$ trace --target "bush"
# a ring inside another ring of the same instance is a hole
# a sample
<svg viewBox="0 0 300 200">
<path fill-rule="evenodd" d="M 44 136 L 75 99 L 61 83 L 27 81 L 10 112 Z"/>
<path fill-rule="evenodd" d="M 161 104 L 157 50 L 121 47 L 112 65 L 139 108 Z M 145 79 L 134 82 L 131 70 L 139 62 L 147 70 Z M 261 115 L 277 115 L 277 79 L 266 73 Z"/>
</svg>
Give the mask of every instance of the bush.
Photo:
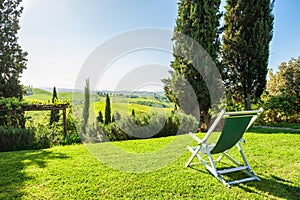
<svg viewBox="0 0 300 200">
<path fill-rule="evenodd" d="M 82 143 L 81 139 L 78 134 L 78 132 L 76 128 L 75 121 L 73 117 L 72 108 L 70 103 L 68 114 L 67 112 L 67 134 L 65 139 L 61 141 L 61 144 L 65 145 L 76 144 L 80 144 Z"/>
<path fill-rule="evenodd" d="M 77 135 L 79 134 L 71 134 L 67 135 L 65 139 L 60 142 L 62 145 L 69 145 L 76 144 L 80 144 L 82 143 L 81 138 Z"/>
<path fill-rule="evenodd" d="M 296 123 L 294 124 L 300 123 L 299 110 L 299 100 L 296 98 L 298 97 L 282 95 L 280 96 L 268 96 L 264 97 L 264 101 L 260 102 L 260 106 L 264 108 L 264 112 L 263 112 L 261 117 L 258 119 L 258 123 L 262 125 L 268 124 L 276 124 L 284 122 L 285 123 Z"/>
<path fill-rule="evenodd" d="M 190 115 L 182 114 L 184 113 L 172 113 L 165 117 L 164 115 L 160 114 L 144 114 L 138 117 L 122 117 L 119 121 L 106 125 L 100 122 L 96 131 L 100 134 L 105 135 L 108 140 L 113 141 L 125 140 L 143 138 L 152 138 L 172 136 L 179 134 L 184 134 L 190 132 L 190 131 L 195 132 L 198 127 L 198 123 L 196 119 Z"/>
<path fill-rule="evenodd" d="M 44 135 L 39 135 L 37 138 L 35 135 L 35 129 L 30 129 L 12 128 L 6 129 L 8 128 L 0 127 L 0 151 L 8 151 L 27 150 L 45 148 L 51 147 L 50 146 L 50 140 Z"/>
<path fill-rule="evenodd" d="M 97 127 L 101 129 L 98 129 L 98 130 L 101 134 L 106 136 L 106 140 L 107 139 L 110 141 L 117 141 L 133 139 L 134 137 L 131 136 L 127 134 L 122 130 L 121 130 L 116 122 L 106 125 L 102 124 L 101 124 Z M 124 117 L 123 119 L 125 119 Z"/>
</svg>

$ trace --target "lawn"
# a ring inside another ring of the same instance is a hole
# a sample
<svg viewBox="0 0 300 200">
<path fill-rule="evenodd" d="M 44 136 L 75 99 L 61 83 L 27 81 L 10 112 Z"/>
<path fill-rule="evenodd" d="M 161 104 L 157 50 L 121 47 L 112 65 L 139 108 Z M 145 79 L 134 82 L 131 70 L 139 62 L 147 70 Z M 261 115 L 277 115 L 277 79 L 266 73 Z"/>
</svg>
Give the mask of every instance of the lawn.
<svg viewBox="0 0 300 200">
<path fill-rule="evenodd" d="M 121 142 L 94 144 L 87 147 L 83 145 L 65 146 L 57 146 L 49 149 L 34 151 L 25 151 L 0 153 L 0 199 L 121 199 L 233 199 L 300 199 L 300 135 L 287 133 L 263 134 L 256 131 L 245 134 L 246 143 L 243 147 L 253 170 L 260 177 L 261 181 L 249 182 L 228 188 L 224 186 L 208 173 L 202 165 L 195 165 L 189 169 L 184 166 L 191 153 L 185 150 L 185 144 L 193 141 L 186 135 L 182 136 L 142 140 L 136 140 Z M 121 150 L 127 154 L 139 154 L 142 158 L 146 155 L 160 155 L 160 158 L 153 156 L 153 161 L 149 160 L 150 156 L 142 160 L 132 159 L 116 153 Z M 174 161 L 161 168 L 157 164 L 166 157 Z M 136 170 L 140 173 L 126 172 L 126 166 Z M 147 169 L 152 166 L 152 171 L 141 173 Z M 99 162 L 96 157 L 100 159 L 105 159 Z M 180 155 L 173 152 L 181 152 Z"/>
</svg>

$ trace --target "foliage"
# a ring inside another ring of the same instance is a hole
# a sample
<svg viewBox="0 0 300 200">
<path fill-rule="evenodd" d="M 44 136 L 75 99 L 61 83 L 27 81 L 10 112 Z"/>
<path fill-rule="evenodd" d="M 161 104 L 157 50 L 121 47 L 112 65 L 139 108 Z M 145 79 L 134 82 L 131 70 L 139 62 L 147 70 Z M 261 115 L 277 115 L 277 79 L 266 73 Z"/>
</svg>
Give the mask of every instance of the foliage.
<svg viewBox="0 0 300 200">
<path fill-rule="evenodd" d="M 18 43 L 18 32 L 20 28 L 19 23 L 19 19 L 24 8 L 20 7 L 21 0 L 1 0 L 0 3 L 0 60 L 0 97 L 8 98 L 11 97 L 16 97 L 22 99 L 23 94 L 23 90 L 19 79 L 22 73 L 26 68 L 27 58 L 26 60 L 27 52 L 23 51 Z"/>
<path fill-rule="evenodd" d="M 50 142 L 49 138 L 46 138 L 45 135 L 41 136 L 42 135 L 36 135 L 36 130 L 34 129 L 11 128 L 6 128 L 0 127 L 0 151 L 7 151 L 26 150 L 48 148 L 50 147 Z"/>
<path fill-rule="evenodd" d="M 298 98 L 300 98 L 300 86 L 299 88 L 300 82 L 300 55 L 297 59 L 293 58 L 287 63 L 286 62 L 282 62 L 278 68 L 278 72 L 274 74 L 272 70 L 269 71 L 269 76 L 270 78 L 267 84 L 267 92 L 272 96 L 278 96 L 285 95 L 294 96 Z"/>
<path fill-rule="evenodd" d="M 111 123 L 111 108 L 109 95 L 107 93 L 106 97 L 106 101 L 105 112 L 105 118 L 104 122 L 106 125 L 110 123 Z"/>
<path fill-rule="evenodd" d="M 13 128 L 8 129 L 6 128 L 0 127 L 0 151 L 11 151 L 18 150 L 31 149 L 33 145 L 34 141 L 34 130 L 27 129 Z"/>
<path fill-rule="evenodd" d="M 202 59 L 194 55 L 189 55 L 189 52 L 195 52 L 199 53 L 197 49 L 197 45 L 201 45 L 205 51 L 209 54 L 213 61 L 213 62 L 218 63 L 218 56 L 220 49 L 219 35 L 221 31 L 219 27 L 219 21 L 221 17 L 219 10 L 220 0 L 198 0 L 194 1 L 182 0 L 179 3 L 178 12 L 178 16 L 176 20 L 175 32 L 173 39 L 175 43 L 173 56 L 175 60 L 170 64 L 174 71 L 171 72 L 171 78 L 163 80 L 164 84 L 164 89 L 169 100 L 175 104 L 188 114 L 192 114 L 194 117 L 199 118 L 199 116 L 195 116 L 194 112 L 195 108 L 191 107 L 193 104 L 188 103 L 191 96 L 187 94 L 187 84 L 191 85 L 192 89 L 196 96 L 200 110 L 202 111 L 200 114 L 202 119 L 205 119 L 205 123 L 208 123 L 208 112 L 211 106 L 210 95 L 205 81 L 200 73 L 194 66 L 202 66 L 208 71 L 211 66 L 200 64 L 202 63 L 206 63 L 208 59 L 204 55 Z M 184 36 L 188 36 L 199 44 L 189 43 Z M 186 106 L 180 105 L 180 101 L 187 102 Z"/>
<path fill-rule="evenodd" d="M 100 134 L 105 135 L 106 140 L 113 141 L 119 141 L 133 139 L 133 137 L 132 137 L 121 130 L 116 122 L 114 122 L 107 125 L 99 123 L 96 130 L 100 133 Z"/>
<path fill-rule="evenodd" d="M 22 106 L 27 104 L 26 102 L 22 101 L 20 101 L 20 99 L 15 97 L 7 98 L 0 97 L 0 126 L 2 126 L 6 128 L 24 128 L 25 126 L 25 122 L 24 113 L 22 110 Z"/>
<path fill-rule="evenodd" d="M 84 135 L 86 135 L 87 131 L 86 129 L 87 127 L 89 116 L 90 100 L 90 94 L 89 79 L 86 80 L 86 85 L 84 91 L 84 99 L 85 97 L 84 101 L 83 114 L 82 133 Z"/>
<path fill-rule="evenodd" d="M 272 12 L 274 1 L 270 2 L 270 0 L 252 1 L 236 0 L 226 0 L 227 3 L 225 7 L 226 11 L 224 19 L 225 23 L 225 31 L 223 37 L 222 53 L 225 73 L 224 81 L 228 91 L 232 92 L 232 101 L 237 102 L 243 102 L 245 109 L 250 110 L 251 108 L 251 104 L 255 99 L 260 97 L 265 88 L 268 62 L 269 56 L 269 44 L 272 38 L 273 32 L 273 23 L 274 17 Z"/>
<path fill-rule="evenodd" d="M 270 79 L 268 81 L 266 91 L 266 95 L 262 97 L 262 102 L 260 102 L 265 109 L 266 110 L 263 114 L 265 122 L 274 124 L 282 122 L 289 123 L 300 123 L 300 86 L 300 57 L 297 59 L 292 58 L 288 63 L 283 62 L 278 68 L 278 72 L 274 74 L 272 70 L 269 71 L 269 75 Z"/>
<path fill-rule="evenodd" d="M 162 114 L 155 113 L 147 114 L 136 115 L 135 117 L 123 117 L 119 120 L 115 122 L 111 123 L 107 125 L 99 123 L 97 127 L 97 131 L 102 134 L 106 136 L 108 140 L 112 141 L 127 140 L 141 138 L 150 138 L 165 137 L 174 135 L 183 134 L 187 133 L 191 131 L 197 131 L 198 123 L 196 119 L 190 115 L 178 112 L 173 112 L 166 116 Z"/>
<path fill-rule="evenodd" d="M 259 120 L 260 124 L 264 124 L 268 123 L 275 124 L 282 122 L 289 123 L 300 123 L 299 106 L 299 99 L 298 99 L 294 96 L 283 95 L 277 96 L 269 96 L 265 95 L 262 100 L 261 105 L 265 110 L 262 114 L 263 117 Z"/>
<path fill-rule="evenodd" d="M 67 114 L 67 133 L 66 138 L 64 138 L 61 142 L 61 144 L 65 145 L 76 144 L 80 144 L 82 143 L 81 139 L 78 134 L 78 130 L 77 132 L 75 121 L 73 117 L 73 108 L 72 104 L 69 104 L 69 106 Z"/>
<path fill-rule="evenodd" d="M 59 110 L 51 110 L 50 119 L 50 124 L 51 126 L 54 122 L 58 122 L 59 120 Z M 58 99 L 57 96 L 56 87 L 53 88 L 53 94 L 52 101 L 53 105 Z"/>
</svg>

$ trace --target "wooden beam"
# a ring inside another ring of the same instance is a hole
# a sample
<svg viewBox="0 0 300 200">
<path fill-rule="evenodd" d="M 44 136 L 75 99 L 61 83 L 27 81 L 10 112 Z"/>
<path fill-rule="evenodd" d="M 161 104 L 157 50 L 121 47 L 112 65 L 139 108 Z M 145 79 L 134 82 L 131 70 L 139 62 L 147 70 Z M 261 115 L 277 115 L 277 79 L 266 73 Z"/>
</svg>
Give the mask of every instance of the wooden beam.
<svg viewBox="0 0 300 200">
<path fill-rule="evenodd" d="M 67 108 L 68 106 L 68 104 L 59 104 L 55 105 L 50 104 L 46 105 L 40 104 L 30 104 L 28 105 L 23 105 L 22 108 L 23 111 L 35 111 L 52 110 L 63 110 Z"/>
</svg>

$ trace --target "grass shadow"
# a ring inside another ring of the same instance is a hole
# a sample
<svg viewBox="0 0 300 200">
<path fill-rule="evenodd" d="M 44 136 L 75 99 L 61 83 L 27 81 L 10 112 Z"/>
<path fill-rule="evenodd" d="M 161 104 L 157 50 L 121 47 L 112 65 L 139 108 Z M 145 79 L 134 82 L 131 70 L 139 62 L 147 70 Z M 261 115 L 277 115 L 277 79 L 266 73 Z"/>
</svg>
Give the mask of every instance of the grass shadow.
<svg viewBox="0 0 300 200">
<path fill-rule="evenodd" d="M 238 188 L 239 187 L 248 192 L 251 192 L 256 193 L 260 191 L 273 196 L 277 198 L 288 199 L 293 199 L 297 200 L 300 199 L 300 187 L 295 186 L 291 181 L 275 176 L 271 176 L 270 178 L 262 177 L 258 177 L 262 180 L 260 181 L 249 182 L 247 183 L 238 185 Z"/>
<path fill-rule="evenodd" d="M 296 184 L 289 180 L 279 177 L 273 175 L 269 178 L 264 178 L 266 177 L 257 176 L 262 180 L 258 181 L 254 181 L 242 183 L 243 184 L 232 185 L 232 187 L 238 187 L 249 193 L 258 193 L 258 194 L 263 196 L 265 193 L 265 197 L 269 199 L 270 195 L 275 197 L 276 198 L 289 199 L 293 199 L 297 200 L 300 199 L 300 187 L 296 186 Z M 228 181 L 233 180 L 237 180 L 242 178 L 246 178 L 245 173 L 243 172 L 238 172 L 240 173 L 234 172 L 236 173 L 230 173 L 226 174 L 224 178 Z M 210 174 L 212 178 L 216 178 L 212 175 L 211 175 L 209 171 L 202 165 L 199 163 L 188 166 L 193 170 L 200 172 L 204 174 Z M 225 169 L 228 167 L 221 167 L 217 169 Z"/>
<path fill-rule="evenodd" d="M 23 194 L 23 188 L 27 181 L 28 181 L 34 178 L 28 175 L 25 171 L 27 167 L 34 165 L 38 166 L 40 168 L 45 168 L 48 162 L 54 159 L 64 159 L 68 157 L 63 154 L 54 152 L 50 150 L 36 150 L 34 151 L 26 151 L 8 152 L 4 152 L 0 153 L 0 175 L 1 173 L 0 182 L 0 199 L 18 199 L 22 198 Z"/>
<path fill-rule="evenodd" d="M 198 164 L 193 164 L 189 165 L 188 169 L 189 168 L 193 170 L 197 171 L 201 173 L 207 174 L 211 174 L 210 173 L 205 167 L 205 166 L 200 163 Z"/>
</svg>

